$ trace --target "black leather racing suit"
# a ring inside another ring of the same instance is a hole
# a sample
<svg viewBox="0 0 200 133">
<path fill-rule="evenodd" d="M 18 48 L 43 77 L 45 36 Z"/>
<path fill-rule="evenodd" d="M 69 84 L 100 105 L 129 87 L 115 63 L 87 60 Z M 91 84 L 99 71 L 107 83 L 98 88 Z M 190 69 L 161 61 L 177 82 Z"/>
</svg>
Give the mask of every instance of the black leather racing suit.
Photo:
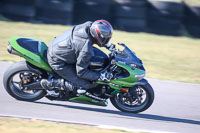
<svg viewBox="0 0 200 133">
<path fill-rule="evenodd" d="M 55 72 L 73 85 L 73 86 L 78 87 L 82 87 L 86 89 L 90 88 L 90 81 L 92 81 L 96 80 L 100 77 L 100 73 L 95 72 L 88 69 L 90 62 L 91 56 L 92 58 L 93 49 L 92 45 L 93 45 L 92 41 L 89 35 L 89 27 L 91 26 L 92 22 L 88 22 L 78 25 L 75 26 L 71 29 L 56 37 L 51 43 L 49 47 L 47 56 L 48 58 L 48 62 L 49 64 Z"/>
</svg>

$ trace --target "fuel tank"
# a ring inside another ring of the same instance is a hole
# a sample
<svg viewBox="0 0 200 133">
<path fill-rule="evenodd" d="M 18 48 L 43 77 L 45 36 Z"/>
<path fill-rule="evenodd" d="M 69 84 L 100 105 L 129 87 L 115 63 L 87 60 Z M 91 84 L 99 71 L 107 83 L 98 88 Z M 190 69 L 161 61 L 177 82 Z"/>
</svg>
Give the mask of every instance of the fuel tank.
<svg viewBox="0 0 200 133">
<path fill-rule="evenodd" d="M 107 66 L 109 62 L 109 58 L 108 57 L 104 52 L 99 49 L 95 47 L 93 47 L 93 53 L 89 67 L 89 69 L 98 71 L 99 70 L 100 70 Z"/>
</svg>

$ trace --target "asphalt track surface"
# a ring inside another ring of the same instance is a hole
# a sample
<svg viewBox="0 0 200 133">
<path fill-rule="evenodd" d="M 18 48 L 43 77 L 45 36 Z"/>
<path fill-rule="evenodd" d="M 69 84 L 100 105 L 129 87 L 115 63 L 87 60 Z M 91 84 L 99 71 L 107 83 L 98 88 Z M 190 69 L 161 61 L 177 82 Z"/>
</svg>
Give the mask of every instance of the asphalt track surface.
<svg viewBox="0 0 200 133">
<path fill-rule="evenodd" d="M 3 82 L 2 78 L 4 71 L 13 63 L 0 62 L 0 69 L 1 67 L 0 76 L 0 116 L 11 116 L 29 118 L 39 118 L 49 120 L 53 120 L 63 122 L 83 123 L 87 124 L 98 125 L 104 125 L 120 127 L 128 128 L 129 129 L 159 131 L 171 132 L 190 133 L 196 133 L 200 132 L 200 84 L 183 83 L 181 82 L 164 81 L 153 79 L 148 79 L 150 83 L 154 89 L 155 93 L 155 100 L 152 106 L 147 110 L 139 114 L 124 113 L 119 111 L 113 107 L 111 103 L 109 103 L 108 107 L 102 107 L 82 104 L 67 102 L 55 101 L 51 101 L 45 98 L 42 99 L 36 102 L 28 102 L 18 101 L 8 95 L 3 86 Z"/>
</svg>

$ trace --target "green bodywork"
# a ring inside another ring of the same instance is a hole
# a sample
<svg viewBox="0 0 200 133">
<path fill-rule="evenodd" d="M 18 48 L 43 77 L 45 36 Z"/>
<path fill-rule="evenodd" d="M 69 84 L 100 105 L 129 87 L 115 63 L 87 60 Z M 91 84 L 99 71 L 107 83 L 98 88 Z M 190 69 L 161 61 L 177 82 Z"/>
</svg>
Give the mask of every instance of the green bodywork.
<svg viewBox="0 0 200 133">
<path fill-rule="evenodd" d="M 30 40 L 38 41 L 38 49 L 39 55 L 36 54 L 20 46 L 17 42 L 18 39 L 20 39 L 20 37 L 13 37 L 11 38 L 10 38 L 8 42 L 9 42 L 12 47 L 17 51 L 20 56 L 24 58 L 30 63 L 36 66 L 45 70 L 50 71 L 52 70 L 50 66 L 49 66 L 47 62 L 45 62 L 43 55 L 44 55 L 44 51 L 48 49 L 47 45 L 43 42 L 39 40 L 28 38 L 26 39 L 32 39 Z"/>
<path fill-rule="evenodd" d="M 138 81 L 135 77 L 135 75 L 138 75 L 145 74 L 145 71 L 135 68 L 131 67 L 133 66 L 123 64 L 121 63 L 116 63 L 116 65 L 128 71 L 129 72 L 129 76 L 124 78 L 116 79 L 112 80 L 108 83 L 104 82 L 96 82 L 99 84 L 103 84 L 108 85 L 112 88 L 118 90 L 120 90 L 120 88 L 125 87 L 127 87 L 128 88 L 133 86 L 136 85 L 137 80 Z"/>
<path fill-rule="evenodd" d="M 129 76 L 124 78 L 111 80 L 109 83 L 103 82 L 97 82 L 98 84 L 102 84 L 107 85 L 114 89 L 116 89 L 110 94 L 114 95 L 120 92 L 120 88 L 125 88 L 123 87 L 128 88 L 134 86 L 138 80 L 135 77 L 135 75 L 140 75 L 145 74 L 145 71 L 141 70 L 131 66 L 120 63 L 116 63 L 116 65 L 128 71 L 129 75 Z M 80 97 L 71 98 L 70 101 L 75 101 L 83 103 L 96 105 L 103 106 L 107 106 L 106 102 L 100 102 L 88 97 L 84 96 L 80 96 Z"/>
<path fill-rule="evenodd" d="M 76 97 L 69 99 L 69 101 L 73 101 L 82 103 L 94 105 L 103 106 L 107 106 L 107 103 L 106 102 L 102 102 L 92 99 L 92 98 L 81 95 L 82 96 Z"/>
<path fill-rule="evenodd" d="M 118 64 L 116 65 L 122 68 L 123 68 L 129 72 L 129 77 L 119 79 L 113 80 L 111 80 L 111 83 L 126 87 L 131 87 L 135 85 L 138 80 L 135 78 L 135 75 L 140 75 L 145 74 L 145 71 L 135 68 L 134 68 L 131 66 L 120 63 L 116 63 Z"/>
</svg>

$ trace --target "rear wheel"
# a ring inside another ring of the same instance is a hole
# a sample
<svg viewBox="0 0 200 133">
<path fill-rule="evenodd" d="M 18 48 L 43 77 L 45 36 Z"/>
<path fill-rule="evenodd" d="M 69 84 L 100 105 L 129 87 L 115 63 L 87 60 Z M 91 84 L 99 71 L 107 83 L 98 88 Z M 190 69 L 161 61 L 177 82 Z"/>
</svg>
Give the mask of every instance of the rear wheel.
<svg viewBox="0 0 200 133">
<path fill-rule="evenodd" d="M 45 96 L 46 95 L 46 91 L 42 90 L 25 90 L 27 89 L 23 87 L 24 84 L 28 84 L 39 80 L 42 78 L 40 73 L 36 70 L 30 68 L 28 64 L 25 62 L 19 62 L 14 64 L 4 73 L 3 80 L 4 86 L 7 92 L 13 97 L 19 100 L 26 101 L 33 101 L 38 100 Z"/>
<path fill-rule="evenodd" d="M 128 93 L 121 92 L 117 94 L 113 97 L 110 99 L 112 104 L 118 109 L 123 112 L 138 113 L 144 111 L 149 108 L 152 104 L 154 99 L 154 93 L 153 89 L 150 84 L 145 84 L 147 85 L 141 85 L 135 86 L 131 88 L 130 88 Z"/>
</svg>

